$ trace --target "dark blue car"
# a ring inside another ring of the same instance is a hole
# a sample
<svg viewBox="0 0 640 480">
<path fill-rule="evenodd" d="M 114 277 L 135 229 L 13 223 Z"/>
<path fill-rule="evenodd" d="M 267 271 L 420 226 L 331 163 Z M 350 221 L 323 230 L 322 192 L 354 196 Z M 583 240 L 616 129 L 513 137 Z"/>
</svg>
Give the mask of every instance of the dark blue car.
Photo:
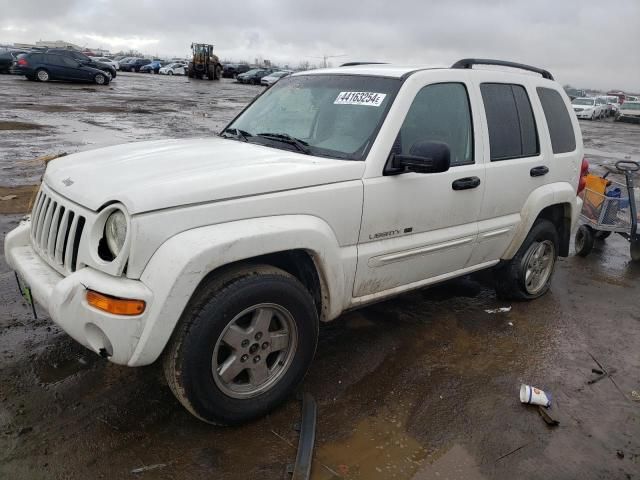
<svg viewBox="0 0 640 480">
<path fill-rule="evenodd" d="M 105 72 L 99 69 L 87 66 L 67 56 L 55 53 L 45 52 L 34 52 L 20 55 L 19 55 L 12 68 L 12 73 L 20 75 L 25 75 L 29 80 L 45 82 L 53 80 L 79 81 L 95 83 L 99 85 L 107 85 L 110 81 L 110 76 Z"/>
</svg>

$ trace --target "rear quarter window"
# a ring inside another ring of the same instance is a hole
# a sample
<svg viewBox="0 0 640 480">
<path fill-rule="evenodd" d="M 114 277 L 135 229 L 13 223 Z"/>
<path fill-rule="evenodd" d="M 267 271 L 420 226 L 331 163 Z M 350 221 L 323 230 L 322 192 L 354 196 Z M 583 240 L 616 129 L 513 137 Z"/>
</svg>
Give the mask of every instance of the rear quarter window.
<svg viewBox="0 0 640 480">
<path fill-rule="evenodd" d="M 555 154 L 571 152 L 576 149 L 576 142 L 575 135 L 572 123 L 564 101 L 559 92 L 550 88 L 538 87 L 536 90 L 542 106 L 549 130 L 553 153 Z"/>
</svg>

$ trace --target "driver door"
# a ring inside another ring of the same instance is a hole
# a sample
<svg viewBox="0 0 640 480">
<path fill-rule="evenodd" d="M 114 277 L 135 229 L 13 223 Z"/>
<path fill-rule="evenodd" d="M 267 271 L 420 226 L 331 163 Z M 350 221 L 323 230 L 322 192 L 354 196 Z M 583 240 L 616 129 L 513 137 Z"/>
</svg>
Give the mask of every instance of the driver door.
<svg viewBox="0 0 640 480">
<path fill-rule="evenodd" d="M 364 202 L 362 223 L 358 247 L 358 261 L 353 297 L 363 297 L 413 284 L 425 284 L 466 268 L 471 258 L 478 231 L 478 221 L 485 185 L 485 174 L 480 139 L 474 138 L 473 130 L 480 131 L 479 120 L 472 117 L 469 89 L 465 81 L 457 80 L 419 86 L 390 153 L 410 154 L 412 145 L 422 141 L 446 143 L 451 151 L 451 168 L 443 173 L 403 173 L 364 179 Z"/>
</svg>

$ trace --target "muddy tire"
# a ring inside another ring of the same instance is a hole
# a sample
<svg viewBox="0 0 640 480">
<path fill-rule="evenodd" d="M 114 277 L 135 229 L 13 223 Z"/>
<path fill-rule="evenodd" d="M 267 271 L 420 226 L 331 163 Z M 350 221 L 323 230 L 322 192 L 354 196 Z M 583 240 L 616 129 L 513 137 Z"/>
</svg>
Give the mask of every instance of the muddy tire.
<svg viewBox="0 0 640 480">
<path fill-rule="evenodd" d="M 169 70 L 168 73 L 168 75 L 173 76 L 171 75 L 175 75 L 174 74 L 172 70 Z"/>
<path fill-rule="evenodd" d="M 35 71 L 35 79 L 36 77 L 37 81 L 43 82 L 47 82 L 50 80 L 50 76 L 49 72 L 45 69 L 41 68 Z"/>
<path fill-rule="evenodd" d="M 557 229 L 551 221 L 544 219 L 537 219 L 515 256 L 511 260 L 501 263 L 494 271 L 495 287 L 498 298 L 513 300 L 530 300 L 540 297 L 548 291 L 554 270 L 559 248 L 559 243 Z"/>
<path fill-rule="evenodd" d="M 576 255 L 583 257 L 585 257 L 592 251 L 594 244 L 595 240 L 595 236 L 592 228 L 586 225 L 581 225 L 578 229 L 575 236 L 575 245 Z"/>
<path fill-rule="evenodd" d="M 223 70 L 222 66 L 218 64 L 218 65 L 215 66 L 214 73 L 214 80 L 219 80 L 222 78 Z"/>
<path fill-rule="evenodd" d="M 267 266 L 247 266 L 229 272 L 200 286 L 186 307 L 166 349 L 163 358 L 164 372 L 171 390 L 186 409 L 205 422 L 220 425 L 239 424 L 263 416 L 284 401 L 303 379 L 315 353 L 318 335 L 318 318 L 312 296 L 296 278 L 278 268 Z"/>
</svg>

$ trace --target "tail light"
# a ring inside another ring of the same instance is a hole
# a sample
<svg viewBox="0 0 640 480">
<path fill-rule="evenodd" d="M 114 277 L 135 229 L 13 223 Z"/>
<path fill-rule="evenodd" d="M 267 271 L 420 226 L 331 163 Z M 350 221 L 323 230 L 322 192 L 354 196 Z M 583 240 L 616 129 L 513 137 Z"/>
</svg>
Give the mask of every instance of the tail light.
<svg viewBox="0 0 640 480">
<path fill-rule="evenodd" d="M 586 183 L 586 177 L 589 172 L 589 163 L 587 159 L 583 158 L 581 165 L 579 181 L 578 185 L 577 194 L 579 194 L 585 189 Z"/>
<path fill-rule="evenodd" d="M 17 65 L 21 66 L 25 66 L 29 64 L 28 63 L 26 59 L 22 58 L 21 58 L 17 60 Z"/>
</svg>

